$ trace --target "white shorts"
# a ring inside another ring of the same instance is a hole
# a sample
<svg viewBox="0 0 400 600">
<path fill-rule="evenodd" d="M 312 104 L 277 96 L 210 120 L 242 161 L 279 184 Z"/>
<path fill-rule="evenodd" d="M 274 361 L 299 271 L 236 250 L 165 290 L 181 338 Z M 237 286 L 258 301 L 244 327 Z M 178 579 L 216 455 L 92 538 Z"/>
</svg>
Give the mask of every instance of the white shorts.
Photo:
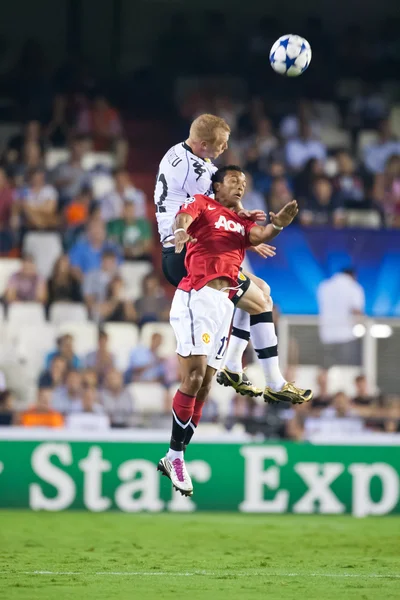
<svg viewBox="0 0 400 600">
<path fill-rule="evenodd" d="M 219 369 L 222 365 L 222 360 L 227 346 L 233 314 L 234 306 L 227 294 L 205 285 L 200 291 L 192 290 L 188 293 L 177 288 L 172 302 L 170 314 L 170 322 L 174 330 L 177 342 L 176 352 L 183 357 L 191 355 L 207 355 L 207 364 L 214 369 Z"/>
</svg>

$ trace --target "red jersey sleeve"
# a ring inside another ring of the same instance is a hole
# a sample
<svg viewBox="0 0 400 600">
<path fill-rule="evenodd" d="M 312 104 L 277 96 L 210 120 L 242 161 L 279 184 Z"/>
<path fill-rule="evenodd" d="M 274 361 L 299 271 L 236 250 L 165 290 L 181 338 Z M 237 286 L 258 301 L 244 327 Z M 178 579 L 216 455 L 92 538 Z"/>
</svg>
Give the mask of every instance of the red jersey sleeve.
<svg viewBox="0 0 400 600">
<path fill-rule="evenodd" d="M 183 213 L 188 214 L 193 217 L 193 221 L 194 220 L 201 215 L 205 208 L 204 195 L 197 195 L 190 197 L 186 201 L 181 207 L 177 214 L 177 215 Z"/>
</svg>

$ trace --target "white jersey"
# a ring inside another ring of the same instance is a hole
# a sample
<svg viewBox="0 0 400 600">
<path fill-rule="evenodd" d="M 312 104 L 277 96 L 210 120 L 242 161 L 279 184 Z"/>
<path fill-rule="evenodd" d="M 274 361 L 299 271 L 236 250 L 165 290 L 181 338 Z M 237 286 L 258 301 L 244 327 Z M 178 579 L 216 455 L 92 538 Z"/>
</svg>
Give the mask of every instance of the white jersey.
<svg viewBox="0 0 400 600">
<path fill-rule="evenodd" d="M 161 243 L 168 243 L 173 237 L 173 225 L 176 214 L 187 199 L 195 194 L 203 194 L 213 197 L 211 177 L 218 168 L 207 159 L 203 159 L 195 155 L 186 143 L 179 143 L 171 148 L 164 156 L 160 163 L 159 170 L 157 176 L 154 197 L 158 227 Z"/>
</svg>

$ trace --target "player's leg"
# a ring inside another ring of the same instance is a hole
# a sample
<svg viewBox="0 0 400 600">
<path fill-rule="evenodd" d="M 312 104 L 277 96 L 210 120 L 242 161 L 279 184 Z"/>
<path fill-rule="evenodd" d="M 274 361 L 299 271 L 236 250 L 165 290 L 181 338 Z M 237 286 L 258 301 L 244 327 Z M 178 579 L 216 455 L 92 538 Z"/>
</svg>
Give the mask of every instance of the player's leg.
<svg viewBox="0 0 400 600">
<path fill-rule="evenodd" d="M 201 386 L 196 396 L 192 418 L 189 425 L 186 430 L 184 448 L 189 444 L 201 419 L 203 408 L 211 390 L 212 382 L 217 369 L 207 366 L 206 372 Z"/>
<path fill-rule="evenodd" d="M 186 252 L 186 247 L 182 252 L 177 254 L 174 247 L 162 248 L 162 267 L 163 273 L 168 282 L 176 288 L 179 284 L 181 279 L 185 277 L 187 273 L 184 263 Z"/>
<path fill-rule="evenodd" d="M 251 274 L 246 273 L 251 279 L 251 283 L 248 289 L 238 302 L 238 307 L 250 314 L 250 337 L 266 378 L 266 387 L 264 391 L 264 399 L 269 402 L 280 401 L 289 401 L 293 403 L 300 403 L 308 401 L 312 398 L 312 390 L 303 390 L 286 381 L 280 370 L 278 355 L 277 338 L 272 316 L 272 309 L 273 305 L 269 286 L 262 280 Z M 227 366 L 223 372 L 228 377 Z M 219 374 L 218 381 L 222 378 Z M 228 348 L 228 358 L 230 342 Z"/>
</svg>

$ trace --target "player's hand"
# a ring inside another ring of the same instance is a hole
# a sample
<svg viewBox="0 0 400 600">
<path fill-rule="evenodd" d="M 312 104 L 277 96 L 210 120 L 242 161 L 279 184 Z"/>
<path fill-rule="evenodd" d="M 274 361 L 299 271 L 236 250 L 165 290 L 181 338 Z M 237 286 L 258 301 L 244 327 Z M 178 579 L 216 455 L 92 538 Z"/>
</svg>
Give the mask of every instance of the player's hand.
<svg viewBox="0 0 400 600">
<path fill-rule="evenodd" d="M 181 253 L 186 243 L 190 242 L 195 243 L 197 242 L 197 239 L 191 237 L 187 232 L 184 231 L 180 231 L 175 234 L 175 253 Z"/>
<path fill-rule="evenodd" d="M 256 246 L 253 246 L 248 249 L 258 254 L 263 258 L 275 257 L 276 253 L 276 248 L 272 246 L 263 243 Z"/>
<path fill-rule="evenodd" d="M 248 219 L 254 222 L 261 221 L 265 221 L 267 216 L 265 212 L 261 210 L 255 209 L 257 210 L 252 210 L 240 209 L 237 214 L 241 217 Z"/>
<path fill-rule="evenodd" d="M 269 215 L 271 223 L 279 227 L 285 227 L 291 224 L 294 219 L 298 213 L 298 205 L 296 200 L 293 200 L 285 205 L 277 214 L 270 212 Z"/>
</svg>

